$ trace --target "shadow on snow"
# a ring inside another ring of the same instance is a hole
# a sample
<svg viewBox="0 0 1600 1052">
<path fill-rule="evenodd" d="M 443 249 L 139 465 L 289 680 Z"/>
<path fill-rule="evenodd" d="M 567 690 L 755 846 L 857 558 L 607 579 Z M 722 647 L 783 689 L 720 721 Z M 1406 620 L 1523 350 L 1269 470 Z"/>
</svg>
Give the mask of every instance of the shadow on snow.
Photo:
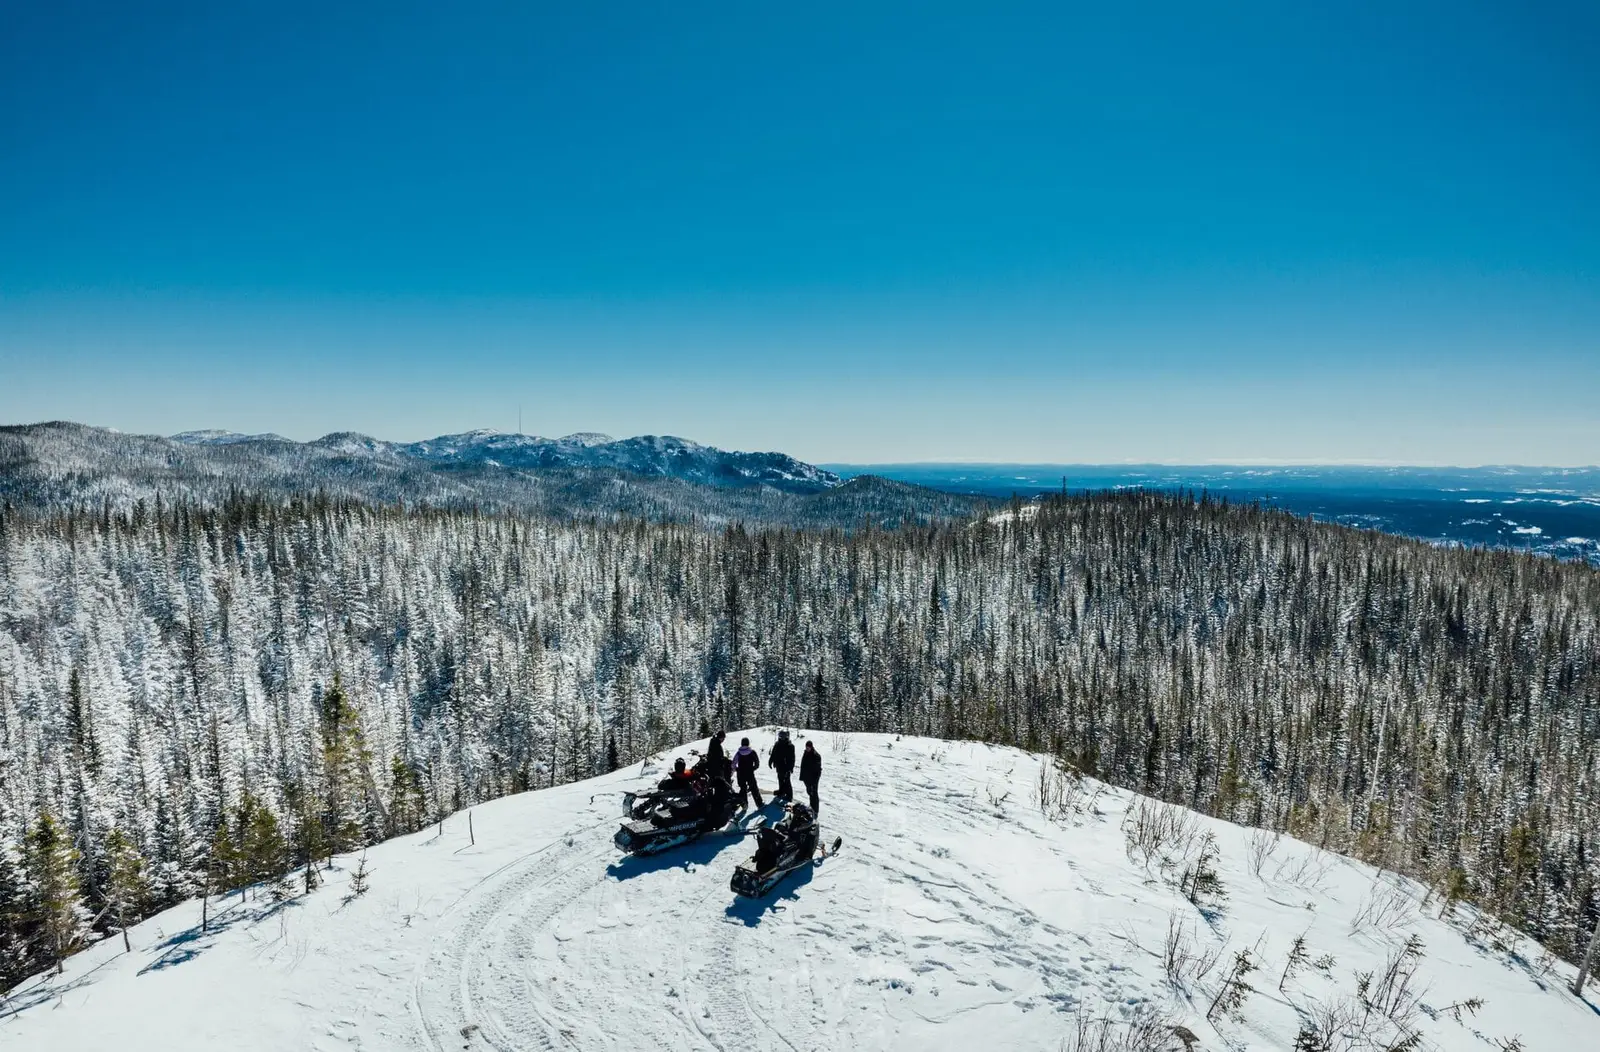
<svg viewBox="0 0 1600 1052">
<path fill-rule="evenodd" d="M 197 924 L 148 946 L 134 946 L 133 954 L 154 955 L 154 959 L 137 970 L 139 975 L 171 968 L 197 958 L 224 932 L 241 925 L 252 925 L 271 918 L 286 908 L 298 906 L 298 899 L 292 898 L 279 902 L 261 903 L 235 902 L 230 906 L 222 906 L 210 914 L 205 931 Z M 82 974 L 68 978 L 58 977 L 52 972 L 43 974 L 31 986 L 26 982 L 8 992 L 0 1006 L 0 1017 L 8 1017 L 58 999 L 68 993 L 94 985 L 97 973 L 126 954 L 117 952 Z M 105 936 L 108 941 L 120 941 L 120 934 Z"/>
<path fill-rule="evenodd" d="M 608 875 L 617 880 L 627 880 L 649 873 L 674 868 L 686 868 L 692 865 L 709 863 L 730 846 L 743 844 L 746 837 L 756 830 L 758 818 L 770 818 L 775 806 L 770 802 L 764 808 L 744 812 L 736 817 L 733 829 L 721 829 L 710 832 L 687 844 L 652 855 L 626 855 L 606 868 Z"/>
<path fill-rule="evenodd" d="M 760 924 L 769 913 L 775 913 L 787 908 L 785 902 L 799 899 L 799 890 L 811 881 L 816 866 L 815 862 L 803 866 L 785 876 L 769 894 L 760 898 L 752 898 L 736 895 L 725 909 L 725 915 L 731 919 L 736 919 L 748 927 L 754 927 Z"/>
<path fill-rule="evenodd" d="M 298 899 L 290 898 L 282 901 L 251 905 L 241 902 L 230 909 L 222 909 L 211 915 L 204 932 L 198 924 L 156 944 L 154 949 L 160 952 L 156 959 L 138 970 L 140 975 L 173 967 L 193 959 L 208 949 L 218 935 L 242 924 L 255 924 L 273 917 L 283 910 L 298 905 Z"/>
</svg>

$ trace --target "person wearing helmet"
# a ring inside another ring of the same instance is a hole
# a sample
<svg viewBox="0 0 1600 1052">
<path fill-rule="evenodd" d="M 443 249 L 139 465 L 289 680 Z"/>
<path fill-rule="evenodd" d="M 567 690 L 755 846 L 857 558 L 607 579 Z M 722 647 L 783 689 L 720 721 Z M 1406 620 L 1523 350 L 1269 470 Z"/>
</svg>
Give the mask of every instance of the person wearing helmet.
<svg viewBox="0 0 1600 1052">
<path fill-rule="evenodd" d="M 753 796 L 757 808 L 764 806 L 763 800 L 756 781 L 756 773 L 760 766 L 759 754 L 749 746 L 749 738 L 742 738 L 741 744 L 734 757 L 734 765 L 737 778 L 737 785 L 742 807 L 746 804 L 747 796 Z"/>
<path fill-rule="evenodd" d="M 689 775 L 687 769 L 685 760 L 681 757 L 675 759 L 673 767 L 673 777 L 680 779 L 687 779 Z"/>
<path fill-rule="evenodd" d="M 776 772 L 778 780 L 778 790 L 772 795 L 775 800 L 793 801 L 791 775 L 795 765 L 795 750 L 787 730 L 780 730 L 777 741 L 769 752 L 768 765 Z"/>
</svg>

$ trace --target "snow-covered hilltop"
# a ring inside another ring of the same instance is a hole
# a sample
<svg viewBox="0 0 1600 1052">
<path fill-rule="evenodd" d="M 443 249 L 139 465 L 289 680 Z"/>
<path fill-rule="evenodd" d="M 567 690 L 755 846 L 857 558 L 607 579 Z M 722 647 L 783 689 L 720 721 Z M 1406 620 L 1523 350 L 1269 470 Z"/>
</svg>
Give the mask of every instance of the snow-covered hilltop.
<svg viewBox="0 0 1600 1052">
<path fill-rule="evenodd" d="M 208 932 L 190 901 L 133 928 L 131 954 L 114 938 L 68 960 L 65 974 L 26 981 L 0 1013 L 0 1046 L 44 1050 L 193 1050 L 850 1049 L 1180 1049 L 1189 1035 L 1199 1050 L 1379 1049 L 1460 1050 L 1558 1052 L 1600 1047 L 1600 1011 L 1570 994 L 1571 967 L 1544 959 L 1530 942 L 1363 864 L 1062 774 L 1050 762 L 1010 748 L 878 735 L 813 735 L 825 756 L 821 814 L 825 841 L 843 835 L 843 852 L 793 876 L 767 900 L 736 899 L 727 881 L 753 842 L 720 833 L 656 858 L 622 860 L 611 842 L 622 790 L 650 784 L 670 755 L 593 780 L 503 798 L 367 852 L 365 895 L 350 895 L 359 858 L 341 855 L 322 888 L 277 904 L 262 893 L 213 904 Z M 1100 1032 L 1129 1044 L 1096 1045 Z M 772 736 L 750 732 L 764 752 Z"/>
<path fill-rule="evenodd" d="M 391 447 L 403 455 L 436 462 L 473 463 L 491 462 L 510 467 L 606 467 L 646 476 L 666 476 L 723 487 L 766 485 L 790 492 L 814 492 L 840 485 L 839 476 L 778 452 L 756 453 L 726 451 L 673 436 L 640 436 L 618 440 L 603 434 L 583 432 L 556 439 L 480 430 Z"/>
<path fill-rule="evenodd" d="M 0 427 L 0 500 L 24 507 L 100 506 L 131 507 L 136 501 L 182 500 L 214 506 L 241 492 L 277 500 L 316 493 L 361 501 L 558 515 L 611 516 L 851 527 L 867 519 L 886 525 L 968 515 L 981 501 L 868 476 L 846 479 L 782 453 L 729 451 L 671 436 L 612 437 L 588 432 L 553 438 L 480 430 L 408 443 L 391 442 L 354 432 L 335 432 L 302 444 L 275 434 L 248 435 L 218 430 L 190 431 L 167 437 L 129 434 L 67 422 Z"/>
<path fill-rule="evenodd" d="M 767 485 L 791 492 L 814 492 L 841 484 L 839 476 L 782 454 L 727 451 L 673 436 L 639 436 L 619 440 L 603 434 L 584 431 L 556 439 L 482 429 L 409 443 L 387 442 L 349 431 L 331 434 L 302 445 L 347 455 L 400 460 L 412 459 L 435 464 L 492 465 L 515 468 L 611 468 L 645 476 L 664 476 L 721 486 Z M 230 431 L 189 431 L 172 437 L 173 441 L 196 446 L 282 445 L 301 446 L 274 434 L 250 436 Z"/>
</svg>

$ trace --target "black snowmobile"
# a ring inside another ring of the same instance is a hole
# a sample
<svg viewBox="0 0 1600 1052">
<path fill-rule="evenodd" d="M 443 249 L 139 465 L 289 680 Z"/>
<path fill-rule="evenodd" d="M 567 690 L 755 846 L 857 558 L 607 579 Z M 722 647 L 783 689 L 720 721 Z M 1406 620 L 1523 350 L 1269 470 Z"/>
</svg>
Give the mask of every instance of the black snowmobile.
<svg viewBox="0 0 1600 1052">
<path fill-rule="evenodd" d="M 810 810 L 803 804 L 795 803 L 777 824 L 759 829 L 757 833 L 757 850 L 752 858 L 739 864 L 730 881 L 730 889 L 741 896 L 760 897 L 767 895 L 790 872 L 812 863 L 820 839 L 820 827 Z M 836 839 L 834 850 L 840 845 Z"/>
<path fill-rule="evenodd" d="M 725 780 L 701 772 L 692 772 L 687 778 L 671 777 L 663 780 L 654 791 L 637 796 L 625 794 L 624 802 L 629 817 L 614 836 L 614 844 L 629 854 L 649 855 L 678 846 L 727 824 L 737 810 L 737 800 Z"/>
</svg>

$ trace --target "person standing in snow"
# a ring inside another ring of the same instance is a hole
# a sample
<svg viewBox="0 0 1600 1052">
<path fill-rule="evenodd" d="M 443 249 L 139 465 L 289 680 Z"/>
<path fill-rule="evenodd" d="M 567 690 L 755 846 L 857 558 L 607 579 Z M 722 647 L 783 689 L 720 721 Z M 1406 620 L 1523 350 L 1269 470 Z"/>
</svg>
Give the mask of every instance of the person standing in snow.
<svg viewBox="0 0 1600 1052">
<path fill-rule="evenodd" d="M 819 812 L 818 786 L 820 781 L 822 765 L 820 753 L 816 751 L 812 741 L 807 740 L 800 763 L 800 778 L 807 790 L 809 797 L 809 808 L 813 816 Z"/>
<path fill-rule="evenodd" d="M 734 757 L 734 764 L 742 807 L 746 805 L 747 796 L 753 796 L 757 809 L 764 805 L 756 780 L 756 774 L 760 766 L 759 754 L 749 746 L 749 738 L 742 738 L 741 745 Z"/>
<path fill-rule="evenodd" d="M 795 750 L 787 730 L 780 730 L 777 741 L 769 753 L 768 765 L 777 772 L 778 788 L 774 795 L 774 799 L 793 801 L 793 793 L 791 775 L 795 765 Z"/>
<path fill-rule="evenodd" d="M 728 769 L 728 760 L 724 752 L 723 743 L 726 735 L 724 731 L 719 731 L 710 738 L 705 755 L 703 765 L 706 771 L 711 777 L 727 781 L 729 776 Z"/>
</svg>

